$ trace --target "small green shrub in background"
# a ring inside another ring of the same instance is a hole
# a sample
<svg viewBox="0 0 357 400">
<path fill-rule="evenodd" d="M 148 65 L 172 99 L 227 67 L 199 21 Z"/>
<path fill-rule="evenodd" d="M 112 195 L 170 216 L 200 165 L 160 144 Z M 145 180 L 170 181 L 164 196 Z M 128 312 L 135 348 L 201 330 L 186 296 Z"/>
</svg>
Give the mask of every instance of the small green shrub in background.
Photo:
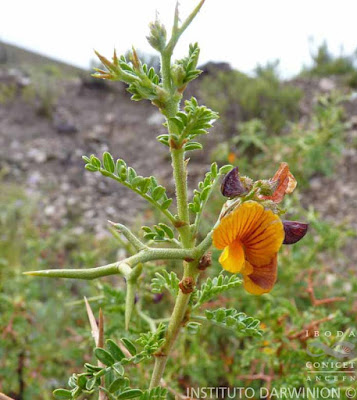
<svg viewBox="0 0 357 400">
<path fill-rule="evenodd" d="M 263 120 L 255 119 L 242 123 L 238 123 L 237 128 L 238 133 L 229 140 L 221 143 L 212 151 L 212 156 L 221 161 L 229 159 L 229 154 L 235 154 L 242 168 L 249 168 L 252 164 L 256 171 L 262 173 L 265 169 L 268 161 L 273 157 L 277 161 L 286 160 L 302 186 L 307 185 L 309 179 L 315 175 L 331 176 L 335 171 L 346 143 L 346 133 L 347 125 L 342 104 L 346 97 L 337 93 L 332 93 L 318 98 L 314 107 L 309 121 L 303 123 L 297 122 L 289 124 L 288 130 L 285 134 L 277 136 L 267 134 L 268 130 Z"/>
<path fill-rule="evenodd" d="M 213 79 L 209 76 L 203 78 L 200 87 L 200 94 L 210 107 L 217 110 L 221 116 L 222 124 L 227 138 L 233 135 L 238 131 L 235 125 L 237 120 L 245 122 L 254 119 L 261 119 L 264 123 L 267 129 L 270 134 L 279 134 L 286 126 L 288 121 L 295 120 L 299 117 L 299 102 L 302 97 L 302 92 L 297 88 L 281 82 L 277 70 L 277 63 L 269 63 L 265 66 L 258 66 L 255 71 L 255 75 L 252 77 L 236 70 L 220 72 Z"/>
<path fill-rule="evenodd" d="M 30 71 L 30 84 L 22 89 L 22 96 L 24 100 L 34 105 L 37 115 L 45 118 L 52 119 L 58 100 L 63 90 L 60 82 L 62 78 L 60 70 L 54 65 L 46 65 L 39 69 Z"/>
<path fill-rule="evenodd" d="M 8 83 L 0 82 L 0 103 L 1 105 L 5 105 L 11 103 L 16 97 L 17 91 L 17 87 L 16 83 Z"/>
<path fill-rule="evenodd" d="M 326 42 L 323 42 L 312 55 L 312 66 L 308 67 L 305 67 L 301 73 L 301 76 L 306 77 L 320 77 L 341 76 L 346 85 L 353 89 L 357 89 L 357 48 L 354 53 L 350 55 L 344 55 L 334 56 L 330 51 Z"/>
<path fill-rule="evenodd" d="M 344 117 L 344 110 L 341 104 L 344 101 L 345 97 L 338 94 L 332 94 L 323 96 L 318 99 L 314 108 L 310 123 L 306 127 L 298 123 L 291 125 L 291 129 L 289 133 L 281 138 L 273 138 L 269 143 L 270 150 L 279 149 L 279 154 L 278 158 L 285 158 L 294 169 L 294 172 L 301 182 L 306 184 L 309 178 L 317 174 L 330 176 L 335 172 L 344 147 L 346 142 L 346 130 L 347 126 Z"/>
<path fill-rule="evenodd" d="M 354 73 L 356 71 L 357 53 L 357 48 L 355 53 L 349 56 L 345 55 L 335 56 L 331 53 L 326 42 L 323 42 L 312 55 L 311 54 L 313 63 L 311 67 L 306 67 L 302 72 L 302 76 L 309 76 L 324 77 L 334 75 L 346 75 Z"/>
</svg>

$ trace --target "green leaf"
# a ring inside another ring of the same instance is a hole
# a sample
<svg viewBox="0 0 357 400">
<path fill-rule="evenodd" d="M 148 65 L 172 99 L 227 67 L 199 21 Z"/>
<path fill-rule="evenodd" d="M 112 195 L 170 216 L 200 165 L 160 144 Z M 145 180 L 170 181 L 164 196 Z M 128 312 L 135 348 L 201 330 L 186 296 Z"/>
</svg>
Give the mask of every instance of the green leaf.
<svg viewBox="0 0 357 400">
<path fill-rule="evenodd" d="M 202 284 L 201 289 L 196 292 L 194 296 L 196 299 L 196 303 L 194 306 L 195 308 L 207 302 L 214 297 L 230 289 L 240 286 L 243 280 L 236 275 L 229 276 L 221 274 L 217 277 L 211 278 L 207 278 L 206 282 Z"/>
<path fill-rule="evenodd" d="M 154 240 L 156 238 L 156 234 L 153 232 L 149 233 L 144 234 L 144 238 L 147 240 Z"/>
<path fill-rule="evenodd" d="M 121 376 L 124 375 L 124 368 L 120 362 L 116 363 L 111 367 Z"/>
<path fill-rule="evenodd" d="M 212 163 L 211 166 L 210 171 L 213 178 L 216 178 L 218 174 L 218 167 L 216 162 Z"/>
<path fill-rule="evenodd" d="M 155 188 L 152 192 L 152 198 L 156 201 L 157 201 L 163 196 L 165 192 L 165 188 L 162 186 L 160 185 L 156 187 Z"/>
<path fill-rule="evenodd" d="M 141 176 L 136 176 L 131 182 L 133 188 L 135 188 L 139 186 L 144 180 L 145 179 Z"/>
<path fill-rule="evenodd" d="M 155 273 L 155 277 L 152 279 L 151 284 L 151 288 L 153 293 L 162 293 L 164 289 L 166 289 L 170 291 L 173 296 L 176 296 L 178 292 L 179 287 L 179 283 L 180 281 L 175 272 L 171 271 L 169 274 L 166 270 L 162 270 L 161 273 L 157 272 Z"/>
<path fill-rule="evenodd" d="M 207 320 L 213 321 L 220 325 L 227 327 L 234 330 L 240 336 L 262 336 L 262 332 L 259 328 L 260 324 L 260 321 L 252 317 L 248 316 L 243 312 L 239 312 L 233 308 L 225 309 L 227 308 L 220 308 L 215 310 L 206 310 L 205 313 Z"/>
<path fill-rule="evenodd" d="M 197 142 L 187 142 L 189 143 L 185 144 L 184 149 L 186 151 L 199 150 L 203 149 L 203 147 L 201 143 Z"/>
<path fill-rule="evenodd" d="M 175 83 L 180 89 L 180 87 L 197 78 L 197 77 L 203 72 L 195 67 L 197 67 L 200 50 L 197 43 L 189 44 L 189 55 L 183 59 L 175 61 L 174 67 L 180 66 L 183 73 L 180 74 L 180 79 Z"/>
<path fill-rule="evenodd" d="M 219 170 L 219 174 L 222 175 L 223 175 L 229 172 L 233 167 L 232 165 L 224 165 L 226 166 L 222 166 Z"/>
<path fill-rule="evenodd" d="M 85 162 L 86 160 L 86 163 L 91 163 L 91 162 L 90 158 L 84 155 L 83 154 L 82 158 Z"/>
<path fill-rule="evenodd" d="M 141 333 L 137 341 L 144 349 L 144 350 L 135 357 L 134 363 L 137 363 L 141 361 L 146 358 L 151 358 L 152 354 L 153 354 L 164 344 L 165 340 L 162 336 L 164 336 L 164 332 L 167 327 L 161 322 L 155 332 L 150 331 L 146 333 Z"/>
<path fill-rule="evenodd" d="M 134 398 L 141 396 L 143 392 L 139 389 L 130 389 L 121 393 L 117 398 L 119 400 L 129 399 Z"/>
<path fill-rule="evenodd" d="M 131 167 L 129 167 L 128 170 L 128 179 L 131 184 L 134 179 L 135 178 L 137 177 L 136 171 Z"/>
<path fill-rule="evenodd" d="M 161 208 L 164 209 L 168 209 L 170 206 L 172 202 L 172 199 L 168 199 L 166 200 L 161 204 Z"/>
<path fill-rule="evenodd" d="M 84 366 L 89 372 L 97 372 L 102 370 L 103 368 L 99 366 L 90 364 L 89 363 L 85 363 Z"/>
<path fill-rule="evenodd" d="M 113 158 L 111 154 L 107 152 L 104 152 L 103 155 L 103 164 L 105 169 L 111 173 L 114 173 L 115 167 L 114 159 Z"/>
<path fill-rule="evenodd" d="M 94 353 L 97 359 L 105 365 L 108 366 L 112 366 L 115 362 L 115 361 L 111 354 L 107 351 L 101 348 L 95 348 Z"/>
<path fill-rule="evenodd" d="M 78 375 L 77 384 L 80 388 L 84 389 L 86 388 L 87 378 L 83 375 Z"/>
<path fill-rule="evenodd" d="M 205 201 L 207 198 L 211 189 L 211 185 L 207 186 L 202 190 L 202 191 L 200 195 L 200 199 L 201 201 Z"/>
<path fill-rule="evenodd" d="M 157 183 L 157 180 L 153 177 L 146 177 L 138 176 L 135 170 L 131 167 L 127 167 L 126 163 L 122 159 L 118 159 L 115 164 L 111 155 L 107 151 L 103 155 L 104 168 L 101 168 L 101 163 L 99 159 L 93 155 L 91 155 L 89 164 L 86 164 L 85 168 L 92 172 L 99 171 L 102 175 L 118 181 L 138 194 L 161 211 L 172 221 L 174 218 L 170 211 L 166 211 L 172 202 L 172 199 L 168 199 L 165 188 Z"/>
<path fill-rule="evenodd" d="M 125 355 L 118 345 L 113 341 L 114 340 L 109 339 L 107 341 L 106 339 L 106 344 L 110 353 L 113 357 L 115 360 L 120 361 L 124 358 L 125 358 Z"/>
<path fill-rule="evenodd" d="M 90 379 L 89 379 L 86 384 L 86 389 L 88 390 L 92 390 L 96 384 L 96 379 L 98 378 L 94 377 Z"/>
<path fill-rule="evenodd" d="M 62 389 L 57 389 L 53 391 L 53 394 L 56 399 L 72 399 L 72 392 L 68 390 Z"/>
<path fill-rule="evenodd" d="M 136 355 L 137 351 L 135 346 L 133 342 L 126 338 L 121 338 L 121 340 L 124 345 L 130 353 L 132 356 Z"/>
<path fill-rule="evenodd" d="M 174 238 L 174 233 L 170 227 L 163 223 L 161 223 L 157 224 L 161 227 L 169 238 L 172 239 Z"/>
<path fill-rule="evenodd" d="M 99 159 L 92 154 L 90 157 L 91 164 L 96 167 L 99 168 L 101 167 L 101 163 Z"/>
<path fill-rule="evenodd" d="M 86 169 L 91 172 L 96 172 L 98 171 L 98 167 L 93 166 L 95 165 L 90 164 L 86 164 L 85 166 L 85 170 Z"/>
<path fill-rule="evenodd" d="M 103 176 L 110 177 L 112 177 L 113 174 L 108 171 L 104 169 L 101 169 L 100 172 Z"/>
<path fill-rule="evenodd" d="M 120 389 L 122 388 L 125 383 L 125 379 L 122 377 L 120 377 L 113 381 L 109 387 L 109 391 L 110 393 L 114 393 Z"/>
<path fill-rule="evenodd" d="M 169 135 L 167 134 L 163 134 L 158 136 L 157 137 L 156 139 L 161 143 L 168 147 L 170 147 L 169 142 Z"/>
</svg>

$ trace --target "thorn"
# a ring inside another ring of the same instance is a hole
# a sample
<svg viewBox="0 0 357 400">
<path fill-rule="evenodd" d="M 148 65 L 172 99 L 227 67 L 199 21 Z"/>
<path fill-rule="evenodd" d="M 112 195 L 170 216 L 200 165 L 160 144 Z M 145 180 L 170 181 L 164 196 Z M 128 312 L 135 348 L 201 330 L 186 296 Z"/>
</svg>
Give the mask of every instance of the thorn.
<svg viewBox="0 0 357 400">
<path fill-rule="evenodd" d="M 91 307 L 86 297 L 84 295 L 85 306 L 86 304 L 86 309 L 90 325 L 91 329 L 91 333 L 95 343 L 96 347 L 100 347 L 98 346 L 99 338 L 99 329 L 95 318 Z"/>
<path fill-rule="evenodd" d="M 101 307 L 99 310 L 99 322 L 98 326 L 99 330 L 98 344 L 97 347 L 104 347 L 104 318 L 103 313 Z"/>
</svg>

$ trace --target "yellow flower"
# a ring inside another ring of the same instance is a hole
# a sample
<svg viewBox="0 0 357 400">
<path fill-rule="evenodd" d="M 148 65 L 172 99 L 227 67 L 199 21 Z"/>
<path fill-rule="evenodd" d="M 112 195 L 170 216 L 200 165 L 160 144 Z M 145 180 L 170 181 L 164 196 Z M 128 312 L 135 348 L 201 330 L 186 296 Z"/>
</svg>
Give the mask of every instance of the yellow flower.
<svg viewBox="0 0 357 400">
<path fill-rule="evenodd" d="M 244 278 L 244 287 L 249 293 L 260 295 L 271 291 L 277 279 L 277 254 L 284 240 L 284 230 L 283 225 L 279 217 L 270 210 L 265 210 L 262 205 L 254 201 L 246 201 L 229 214 L 223 218 L 213 233 L 213 243 L 216 248 L 223 250 L 219 260 L 224 269 L 233 273 L 242 273 Z"/>
</svg>

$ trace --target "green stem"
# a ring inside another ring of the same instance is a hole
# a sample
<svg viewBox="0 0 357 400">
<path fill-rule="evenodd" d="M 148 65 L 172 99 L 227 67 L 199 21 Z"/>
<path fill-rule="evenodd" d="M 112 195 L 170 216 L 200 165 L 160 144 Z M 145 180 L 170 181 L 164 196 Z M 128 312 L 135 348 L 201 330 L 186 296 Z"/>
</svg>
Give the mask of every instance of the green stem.
<svg viewBox="0 0 357 400">
<path fill-rule="evenodd" d="M 187 18 L 181 26 L 179 29 L 178 24 L 178 11 L 176 7 L 175 13 L 175 17 L 173 30 L 172 35 L 166 49 L 172 53 L 179 39 L 182 34 L 187 28 L 198 13 L 203 5 L 205 1 L 206 0 L 201 0 L 197 6 Z"/>
<path fill-rule="evenodd" d="M 145 244 L 140 241 L 126 226 L 119 223 L 115 223 L 111 221 L 107 221 L 120 233 L 128 240 L 128 242 L 132 244 L 136 250 L 140 251 L 148 248 Z"/>
<path fill-rule="evenodd" d="M 116 262 L 104 266 L 95 268 L 87 269 L 56 269 L 24 272 L 25 275 L 37 276 L 55 278 L 60 278 L 81 279 L 90 280 L 98 278 L 105 276 L 121 273 L 125 276 L 128 276 L 131 271 L 130 266 L 123 262 Z"/>
<path fill-rule="evenodd" d="M 186 249 L 194 248 L 195 240 L 191 231 L 189 214 L 187 190 L 187 174 L 184 149 L 180 148 L 176 148 L 170 147 L 174 180 L 176 193 L 177 209 L 180 225 L 178 228 L 182 245 Z M 154 367 L 149 388 L 153 388 L 159 385 L 164 372 L 169 354 L 178 335 L 186 314 L 191 293 L 184 293 L 180 290 L 176 298 L 175 305 L 168 326 L 165 338 L 165 342 L 156 354 Z M 175 95 L 171 93 L 171 58 L 173 50 L 180 36 L 190 23 L 201 7 L 204 1 L 202 0 L 180 28 L 178 28 L 178 17 L 175 13 L 175 21 L 172 36 L 165 50 L 162 54 L 162 69 L 163 85 L 171 94 L 171 100 L 166 104 L 165 115 L 168 120 L 168 127 L 170 135 L 174 133 L 174 129 L 171 125 L 169 119 L 175 116 L 179 108 L 180 98 L 175 98 Z M 190 278 L 195 282 L 199 273 L 197 267 L 200 256 L 195 252 L 194 262 L 184 262 L 184 270 L 183 279 Z"/>
<path fill-rule="evenodd" d="M 186 313 L 191 295 L 192 293 L 186 294 L 181 291 L 179 291 L 169 323 L 165 339 L 165 343 L 155 355 L 155 363 L 150 384 L 150 388 L 153 388 L 159 385 L 165 369 L 169 354 L 178 335 L 183 322 L 185 318 Z M 197 269 L 197 261 L 195 262 L 187 263 L 185 267 L 185 272 L 183 278 L 191 277 L 196 281 L 199 272 Z"/>
<path fill-rule="evenodd" d="M 104 266 L 88 269 L 56 269 L 37 271 L 32 271 L 24 272 L 25 275 L 48 277 L 55 278 L 66 278 L 90 280 L 110 275 L 114 275 L 120 273 L 127 277 L 129 277 L 132 271 L 131 267 L 133 267 L 140 263 L 156 260 L 181 260 L 189 258 L 195 258 L 197 252 L 193 249 L 174 249 L 148 248 L 122 261 L 118 261 Z"/>
</svg>

